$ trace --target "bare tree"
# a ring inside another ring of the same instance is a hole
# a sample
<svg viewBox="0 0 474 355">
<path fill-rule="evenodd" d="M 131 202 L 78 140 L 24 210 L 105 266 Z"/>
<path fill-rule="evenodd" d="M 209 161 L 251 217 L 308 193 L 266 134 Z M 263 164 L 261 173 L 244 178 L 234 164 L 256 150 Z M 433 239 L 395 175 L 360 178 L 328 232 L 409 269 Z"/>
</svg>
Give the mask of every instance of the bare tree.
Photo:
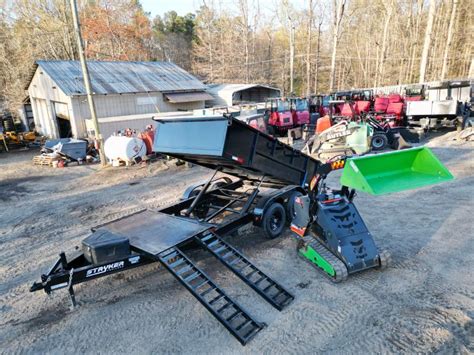
<svg viewBox="0 0 474 355">
<path fill-rule="evenodd" d="M 448 69 L 448 57 L 453 38 L 454 27 L 455 23 L 457 6 L 458 4 L 458 0 L 453 0 L 452 3 L 451 16 L 450 16 L 446 45 L 444 51 L 443 61 L 440 79 L 443 80 L 446 76 Z"/>
<path fill-rule="evenodd" d="M 306 53 L 306 94 L 309 95 L 311 91 L 311 85 L 310 81 L 311 77 L 311 62 L 310 58 L 311 54 L 312 35 L 313 17 L 313 1 L 309 0 L 308 13 L 307 30 Z"/>
<path fill-rule="evenodd" d="M 436 0 L 430 0 L 429 8 L 427 25 L 426 26 L 424 44 L 421 59 L 420 66 L 419 79 L 420 84 L 425 81 L 425 77 L 428 60 L 428 56 L 430 47 L 433 23 L 435 15 L 436 7 Z"/>
<path fill-rule="evenodd" d="M 332 37 L 333 43 L 332 49 L 331 64 L 330 79 L 329 86 L 329 90 L 332 91 L 334 90 L 335 77 L 336 69 L 336 59 L 338 42 L 340 37 L 341 27 L 342 18 L 343 18 L 346 0 L 333 0 L 334 13 L 333 20 L 333 33 Z"/>
</svg>

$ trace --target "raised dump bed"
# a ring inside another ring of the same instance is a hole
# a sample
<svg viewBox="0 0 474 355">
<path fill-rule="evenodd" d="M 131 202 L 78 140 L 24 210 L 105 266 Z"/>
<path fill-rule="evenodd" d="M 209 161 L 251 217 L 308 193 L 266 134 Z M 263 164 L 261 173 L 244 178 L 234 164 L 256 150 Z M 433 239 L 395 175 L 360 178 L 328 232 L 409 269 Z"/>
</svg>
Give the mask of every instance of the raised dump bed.
<svg viewBox="0 0 474 355">
<path fill-rule="evenodd" d="M 290 184 L 304 186 L 315 174 L 320 163 L 302 152 L 282 143 L 277 139 L 259 131 L 234 118 L 219 116 L 214 117 L 188 117 L 161 119 L 157 119 L 157 131 L 154 142 L 154 151 L 176 157 L 183 160 L 213 169 L 220 167 L 221 171 L 246 180 L 259 180 L 265 174 L 265 181 L 286 185 Z"/>
</svg>

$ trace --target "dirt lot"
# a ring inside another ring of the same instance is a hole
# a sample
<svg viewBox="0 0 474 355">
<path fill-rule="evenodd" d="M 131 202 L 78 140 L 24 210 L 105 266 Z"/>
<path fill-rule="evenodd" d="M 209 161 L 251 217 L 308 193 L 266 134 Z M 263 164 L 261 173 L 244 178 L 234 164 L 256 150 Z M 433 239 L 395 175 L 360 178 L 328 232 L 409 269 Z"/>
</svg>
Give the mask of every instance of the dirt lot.
<svg viewBox="0 0 474 355">
<path fill-rule="evenodd" d="M 60 290 L 50 298 L 43 293 L 28 293 L 29 286 L 54 262 L 59 250 L 72 251 L 92 226 L 109 221 L 146 207 L 157 207 L 164 202 L 177 199 L 187 184 L 203 180 L 211 172 L 201 168 L 188 169 L 156 163 L 151 166 L 101 170 L 96 166 L 77 166 L 61 169 L 32 166 L 31 159 L 36 152 L 17 152 L 0 156 L 0 352 L 9 353 L 195 353 L 199 354 L 246 353 L 427 353 L 474 353 L 474 221 L 474 144 L 448 141 L 445 137 L 439 137 L 428 143 L 456 177 L 453 182 L 377 198 L 360 193 L 355 202 L 377 241 L 393 253 L 394 265 L 383 272 L 374 270 L 355 275 L 343 284 L 332 284 L 302 260 L 296 257 L 294 241 L 288 233 L 276 240 L 266 240 L 258 230 L 232 240 L 233 244 L 244 251 L 255 263 L 288 288 L 297 298 L 284 312 L 278 312 L 214 260 L 199 251 L 192 255 L 207 272 L 257 319 L 269 325 L 244 348 L 165 271 L 155 264 L 76 286 L 79 307 L 70 312 L 66 290 Z"/>
</svg>

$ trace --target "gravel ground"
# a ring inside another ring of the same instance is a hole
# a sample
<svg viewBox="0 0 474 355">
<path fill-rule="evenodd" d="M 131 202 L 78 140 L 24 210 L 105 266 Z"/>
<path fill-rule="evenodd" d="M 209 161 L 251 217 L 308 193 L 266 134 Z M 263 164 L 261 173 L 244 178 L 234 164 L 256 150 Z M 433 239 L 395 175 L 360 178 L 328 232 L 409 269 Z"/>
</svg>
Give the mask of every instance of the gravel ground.
<svg viewBox="0 0 474 355">
<path fill-rule="evenodd" d="M 275 240 L 266 240 L 259 230 L 252 229 L 244 235 L 230 240 L 263 270 L 289 289 L 295 296 L 295 301 L 281 313 L 275 310 L 236 277 L 203 252 L 192 252 L 193 259 L 258 320 L 269 325 L 244 348 L 168 273 L 155 264 L 96 280 L 75 287 L 79 306 L 71 312 L 66 291 L 62 290 L 49 297 L 42 293 L 28 293 L 29 286 L 56 260 L 59 251 L 71 252 L 88 233 L 90 227 L 121 217 L 146 207 L 155 207 L 177 199 L 188 184 L 204 180 L 211 171 L 196 167 L 189 169 L 159 162 L 146 167 L 113 168 L 101 169 L 97 166 L 73 166 L 63 169 L 33 166 L 31 161 L 34 151 L 19 151 L 0 155 L 0 320 L 0 353 L 188 353 L 199 354 L 254 353 L 272 354 L 277 353 L 474 353 L 474 347 L 474 226 L 472 217 L 474 189 L 474 144 L 449 140 L 444 135 L 431 140 L 428 144 L 456 177 L 453 182 L 380 197 L 358 194 L 356 204 L 378 244 L 390 250 L 394 260 L 393 265 L 385 271 L 373 270 L 354 275 L 342 284 L 333 284 L 296 255 L 295 242 L 288 233 Z"/>
</svg>

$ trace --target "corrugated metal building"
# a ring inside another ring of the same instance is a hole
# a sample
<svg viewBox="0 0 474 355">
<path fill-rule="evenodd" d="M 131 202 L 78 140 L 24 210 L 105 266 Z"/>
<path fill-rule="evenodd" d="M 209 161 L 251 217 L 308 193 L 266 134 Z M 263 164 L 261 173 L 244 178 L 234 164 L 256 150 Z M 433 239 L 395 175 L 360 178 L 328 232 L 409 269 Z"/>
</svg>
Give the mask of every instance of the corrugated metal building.
<svg viewBox="0 0 474 355">
<path fill-rule="evenodd" d="M 204 108 L 206 100 L 214 99 L 206 91 L 206 86 L 195 77 L 171 62 L 128 62 L 88 61 L 92 89 L 102 135 L 106 138 L 119 129 L 129 128 L 143 130 L 147 124 L 152 123 L 151 117 L 158 112 L 183 111 Z M 30 80 L 27 88 L 31 101 L 36 129 L 42 134 L 54 138 L 73 136 L 77 138 L 94 135 L 80 64 L 78 61 L 37 61 L 32 71 Z"/>
<path fill-rule="evenodd" d="M 208 106 L 232 106 L 244 103 L 254 103 L 263 102 L 268 98 L 275 97 L 279 97 L 281 93 L 280 89 L 264 85 L 254 84 L 210 84 L 208 87 L 208 91 L 214 96 L 214 100 L 207 102 Z"/>
</svg>

